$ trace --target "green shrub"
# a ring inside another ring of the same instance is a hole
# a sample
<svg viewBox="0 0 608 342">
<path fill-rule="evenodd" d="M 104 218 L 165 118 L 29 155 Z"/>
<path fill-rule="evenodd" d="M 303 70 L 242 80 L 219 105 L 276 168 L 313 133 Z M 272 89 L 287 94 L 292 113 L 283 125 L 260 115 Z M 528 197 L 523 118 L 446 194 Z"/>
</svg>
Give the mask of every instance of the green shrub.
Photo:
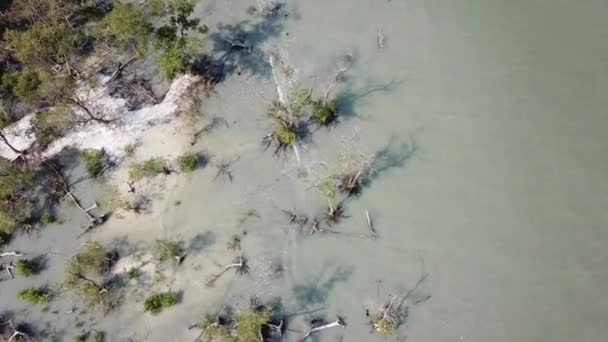
<svg viewBox="0 0 608 342">
<path fill-rule="evenodd" d="M 31 102 L 35 97 L 36 90 L 41 83 L 36 72 L 27 69 L 22 71 L 16 71 L 8 73 L 2 76 L 2 87 L 24 102 Z"/>
<path fill-rule="evenodd" d="M 134 155 L 135 151 L 135 146 L 132 144 L 128 144 L 130 145 L 126 145 L 124 148 L 125 155 L 128 157 L 132 157 Z"/>
<path fill-rule="evenodd" d="M 44 290 L 35 288 L 27 288 L 18 292 L 17 297 L 22 300 L 35 304 L 45 304 L 51 302 L 51 295 Z"/>
<path fill-rule="evenodd" d="M 81 156 L 84 160 L 86 169 L 88 173 L 91 177 L 98 177 L 102 172 L 104 167 L 104 163 L 105 151 L 102 149 L 96 150 L 98 149 L 86 149 L 81 151 Z"/>
<path fill-rule="evenodd" d="M 160 240 L 156 240 L 155 244 L 152 248 L 151 254 L 160 262 L 162 262 L 171 258 L 178 257 L 183 253 L 183 248 L 181 242 L 173 241 L 165 239 Z"/>
<path fill-rule="evenodd" d="M 336 121 L 337 117 L 337 105 L 335 99 L 326 104 L 322 100 L 319 100 L 312 102 L 313 107 L 312 110 L 312 118 L 318 125 L 322 126 L 326 126 L 330 125 Z"/>
<path fill-rule="evenodd" d="M 94 331 L 93 336 L 93 338 L 94 342 L 104 342 L 105 340 L 105 336 L 104 332 L 100 331 Z"/>
<path fill-rule="evenodd" d="M 285 145 L 291 146 L 296 144 L 297 140 L 297 134 L 294 128 L 288 127 L 283 123 L 278 120 L 275 129 L 275 136 L 277 140 L 281 143 Z"/>
<path fill-rule="evenodd" d="M 228 240 L 227 244 L 227 248 L 230 250 L 236 250 L 240 249 L 240 245 L 241 241 L 239 237 L 236 235 L 232 235 L 230 239 Z"/>
<path fill-rule="evenodd" d="M 144 178 L 153 177 L 161 173 L 165 170 L 166 165 L 164 159 L 160 158 L 153 158 L 140 162 L 135 162 L 130 164 L 128 174 L 129 172 L 129 180 L 134 181 L 140 180 Z"/>
<path fill-rule="evenodd" d="M 166 292 L 164 293 L 155 293 L 151 295 L 145 299 L 144 306 L 145 312 L 149 312 L 154 315 L 156 315 L 163 311 L 163 309 L 170 307 L 177 304 L 177 294 L 172 292 Z"/>
<path fill-rule="evenodd" d="M 136 268 L 131 268 L 127 273 L 128 277 L 130 280 L 137 279 L 141 276 L 141 272 Z"/>
<path fill-rule="evenodd" d="M 0 232 L 0 247 L 4 246 L 4 245 L 9 243 L 11 238 L 11 235 L 5 232 L 1 231 Z"/>
<path fill-rule="evenodd" d="M 25 277 L 29 277 L 38 273 L 39 273 L 38 265 L 30 260 L 26 259 L 21 259 L 16 261 L 15 266 L 15 270 L 18 275 Z"/>
<path fill-rule="evenodd" d="M 177 163 L 180 171 L 183 172 L 190 172 L 195 170 L 197 166 L 198 162 L 198 156 L 194 153 L 187 153 L 177 158 Z"/>
<path fill-rule="evenodd" d="M 74 337 L 73 341 L 76 342 L 85 342 L 87 339 L 89 334 L 87 333 L 89 332 L 86 332 L 82 334 Z"/>
<path fill-rule="evenodd" d="M 42 225 L 47 225 L 55 222 L 55 218 L 51 215 L 47 214 L 44 214 L 40 217 L 39 222 Z"/>
</svg>

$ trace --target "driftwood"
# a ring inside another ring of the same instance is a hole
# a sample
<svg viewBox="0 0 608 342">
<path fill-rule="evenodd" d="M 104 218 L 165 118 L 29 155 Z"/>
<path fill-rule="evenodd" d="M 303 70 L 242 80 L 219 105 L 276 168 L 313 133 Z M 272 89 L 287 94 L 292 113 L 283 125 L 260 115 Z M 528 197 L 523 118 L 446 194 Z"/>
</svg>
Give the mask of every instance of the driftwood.
<svg viewBox="0 0 608 342">
<path fill-rule="evenodd" d="M 244 275 L 249 273 L 249 268 L 247 264 L 247 259 L 243 256 L 239 256 L 232 263 L 225 266 L 223 270 L 219 273 L 211 276 L 207 282 L 206 281 L 206 286 L 210 287 L 214 285 L 215 281 L 221 277 L 224 273 L 233 268 L 236 270 L 237 274 Z"/>
<path fill-rule="evenodd" d="M 368 210 L 365 210 L 366 218 L 367 218 L 367 222 L 370 232 L 370 234 L 371 238 L 375 240 L 377 237 L 377 235 L 375 229 L 374 229 L 372 221 L 369 214 Z"/>
<path fill-rule="evenodd" d="M 89 219 L 90 223 L 81 234 L 76 237 L 78 238 L 87 233 L 105 221 L 107 215 L 97 216 L 92 215 L 90 211 L 98 207 L 96 203 L 92 206 L 87 209 L 82 206 L 78 198 L 71 192 L 69 184 L 65 177 L 57 167 L 51 162 L 45 159 L 44 162 L 55 174 L 60 181 L 62 189 L 65 193 L 64 197 L 69 197 L 76 207 L 80 209 L 87 217 Z"/>
<path fill-rule="evenodd" d="M 326 324 L 320 326 L 312 329 L 308 331 L 300 341 L 301 342 L 305 341 L 311 334 L 318 332 L 322 330 L 338 327 L 346 328 L 346 325 L 343 320 L 339 317 L 338 317 L 336 321 Z"/>
<path fill-rule="evenodd" d="M 384 49 L 385 45 L 385 37 L 382 28 L 378 28 L 377 33 L 377 46 L 379 51 L 381 51 Z"/>
<path fill-rule="evenodd" d="M 119 76 L 122 71 L 132 62 L 137 58 L 134 56 L 132 57 L 124 63 L 119 63 L 117 68 L 106 83 L 109 83 Z"/>
<path fill-rule="evenodd" d="M 31 340 L 30 336 L 26 333 L 17 329 L 17 328 L 12 321 L 13 320 L 8 320 L 8 321 L 1 323 L 0 324 L 1 325 L 8 325 L 12 332 L 11 336 L 8 338 L 7 342 L 12 342 L 13 340 L 17 341 L 21 338 L 25 341 L 29 341 Z"/>
<path fill-rule="evenodd" d="M 23 254 L 17 251 L 12 251 L 10 252 L 0 252 L 0 257 L 11 256 L 18 257 L 22 257 L 23 255 Z"/>
<path fill-rule="evenodd" d="M 11 279 L 14 279 L 14 275 L 13 275 L 11 270 L 15 269 L 14 268 L 14 264 L 11 262 L 6 263 L 0 264 L 0 271 L 2 270 L 6 270 L 8 274 Z"/>
</svg>

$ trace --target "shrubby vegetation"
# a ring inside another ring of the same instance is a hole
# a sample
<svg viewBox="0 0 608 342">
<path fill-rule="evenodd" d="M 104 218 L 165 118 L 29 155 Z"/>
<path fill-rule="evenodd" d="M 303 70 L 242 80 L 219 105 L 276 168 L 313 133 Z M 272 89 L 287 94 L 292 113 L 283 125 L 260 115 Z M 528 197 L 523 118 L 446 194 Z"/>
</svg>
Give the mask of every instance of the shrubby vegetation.
<svg viewBox="0 0 608 342">
<path fill-rule="evenodd" d="M 37 264 L 31 260 L 27 259 L 20 259 L 15 262 L 15 270 L 18 275 L 25 277 L 29 277 L 38 274 L 40 270 Z"/>
<path fill-rule="evenodd" d="M 184 252 L 181 242 L 164 239 L 160 240 L 156 240 L 151 252 L 154 258 L 159 262 L 163 262 L 172 258 L 179 258 Z"/>
<path fill-rule="evenodd" d="M 115 257 L 102 246 L 95 242 L 89 242 L 84 244 L 82 250 L 76 255 L 67 261 L 65 267 L 65 277 L 64 282 L 66 286 L 77 289 L 80 297 L 87 307 L 98 308 L 103 311 L 107 311 L 111 309 L 113 305 L 112 291 L 102 283 L 96 280 L 103 276 L 104 273 L 108 271 Z"/>
<path fill-rule="evenodd" d="M 146 178 L 153 177 L 161 173 L 165 172 L 166 168 L 166 164 L 163 158 L 152 158 L 141 162 L 134 162 L 129 165 L 129 179 L 132 181 L 137 181 Z"/>
<path fill-rule="evenodd" d="M 198 162 L 198 155 L 195 153 L 187 153 L 177 158 L 177 162 L 179 170 L 182 172 L 191 172 L 195 170 L 197 166 Z"/>
<path fill-rule="evenodd" d="M 84 161 L 87 172 L 91 177 L 97 177 L 103 172 L 104 166 L 105 151 L 102 149 L 86 149 L 81 151 L 81 155 Z"/>
<path fill-rule="evenodd" d="M 18 292 L 17 297 L 22 300 L 35 304 L 45 304 L 50 302 L 52 298 L 50 294 L 46 290 L 35 288 L 27 288 Z"/>
<path fill-rule="evenodd" d="M 153 46 L 160 54 L 157 60 L 157 64 L 167 79 L 173 79 L 178 74 L 190 72 L 191 67 L 200 56 L 202 52 L 202 45 L 199 38 L 191 35 L 198 33 L 205 33 L 207 29 L 204 25 L 200 26 L 200 20 L 196 18 L 191 18 L 196 2 L 195 0 L 170 0 L 164 7 L 157 2 L 153 4 L 155 14 L 163 14 L 164 24 L 157 29 L 154 34 Z"/>
<path fill-rule="evenodd" d="M 145 312 L 149 312 L 154 315 L 156 315 L 163 311 L 166 308 L 176 305 L 178 298 L 176 293 L 170 292 L 166 292 L 162 293 L 156 293 L 152 294 L 145 299 L 144 304 L 144 308 Z"/>
<path fill-rule="evenodd" d="M 29 218 L 30 214 L 30 209 L 31 194 L 28 190 L 33 184 L 32 172 L 24 166 L 20 166 L 1 160 L 0 161 L 0 174 L 3 174 L 0 178 L 0 231 L 9 234 L 13 233 L 20 227 L 24 226 Z"/>
</svg>

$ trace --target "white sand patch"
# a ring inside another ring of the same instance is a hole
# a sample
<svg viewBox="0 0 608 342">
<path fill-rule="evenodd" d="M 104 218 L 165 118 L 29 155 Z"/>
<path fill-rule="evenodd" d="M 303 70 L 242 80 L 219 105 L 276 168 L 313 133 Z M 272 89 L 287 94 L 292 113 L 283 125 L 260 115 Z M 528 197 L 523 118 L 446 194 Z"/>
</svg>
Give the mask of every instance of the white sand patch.
<svg viewBox="0 0 608 342">
<path fill-rule="evenodd" d="M 105 124 L 93 121 L 75 128 L 65 136 L 51 143 L 41 156 L 50 157 L 69 147 L 81 149 L 87 148 L 98 149 L 103 148 L 112 159 L 118 161 L 124 157 L 124 149 L 126 145 L 137 144 L 155 125 L 167 125 L 173 122 L 179 112 L 180 101 L 201 80 L 198 76 L 184 75 L 175 80 L 161 103 L 134 111 L 126 110 L 126 100 L 109 96 L 105 85 L 94 89 L 87 94 L 79 94 L 87 99 L 87 104 L 90 108 L 103 109 L 105 117 L 115 120 L 110 124 Z M 14 125 L 5 129 L 4 133 L 9 141 L 18 149 L 25 149 L 29 147 L 35 142 L 36 138 L 32 130 L 32 114 L 26 116 Z M 9 159 L 14 159 L 17 155 L 4 144 L 0 144 L 0 156 Z M 161 131 L 165 133 L 175 131 L 175 126 Z M 85 115 L 78 109 L 75 113 Z"/>
<path fill-rule="evenodd" d="M 31 129 L 32 124 L 31 121 L 34 115 L 27 115 L 16 123 L 2 130 L 9 143 L 18 150 L 24 150 L 31 146 L 35 140 L 35 136 Z M 0 145 L 0 156 L 10 160 L 12 160 L 18 156 L 15 152 L 2 142 Z"/>
</svg>

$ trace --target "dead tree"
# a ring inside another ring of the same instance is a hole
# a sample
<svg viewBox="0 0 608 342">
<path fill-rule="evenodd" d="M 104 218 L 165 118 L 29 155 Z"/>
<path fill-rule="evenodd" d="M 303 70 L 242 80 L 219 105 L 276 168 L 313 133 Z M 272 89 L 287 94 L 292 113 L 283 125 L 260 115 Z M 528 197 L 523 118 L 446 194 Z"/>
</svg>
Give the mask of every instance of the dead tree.
<svg viewBox="0 0 608 342">
<path fill-rule="evenodd" d="M 10 256 L 17 257 L 22 257 L 23 255 L 23 254 L 17 251 L 12 251 L 10 252 L 0 252 L 0 257 Z"/>
<path fill-rule="evenodd" d="M 300 341 L 301 342 L 305 341 L 311 334 L 327 329 L 338 327 L 340 327 L 345 328 L 346 326 L 345 322 L 343 321 L 341 317 L 338 317 L 336 321 L 329 323 L 310 329 L 304 336 Z"/>
<path fill-rule="evenodd" d="M 0 325 L 8 325 L 12 332 L 8 339 L 7 338 L 7 342 L 18 341 L 29 341 L 32 339 L 31 338 L 28 334 L 23 331 L 19 330 L 19 328 L 9 319 L 8 321 L 0 323 Z"/>
<path fill-rule="evenodd" d="M 10 278 L 10 279 L 14 279 L 14 274 L 13 276 L 11 269 L 12 271 L 15 267 L 13 263 L 11 262 L 6 262 L 8 263 L 4 263 L 0 264 L 0 271 L 5 270 L 6 270 Z"/>
<path fill-rule="evenodd" d="M 52 162 L 48 160 L 42 161 L 52 170 L 58 180 L 62 190 L 65 194 L 63 198 L 69 197 L 76 207 L 78 208 L 86 215 L 90 222 L 85 231 L 78 236 L 79 237 L 87 233 L 105 221 L 106 215 L 99 216 L 95 216 L 90 213 L 90 211 L 98 207 L 95 203 L 91 208 L 86 209 L 82 206 L 78 198 L 71 192 L 69 184 L 65 177 L 59 169 Z"/>
<path fill-rule="evenodd" d="M 370 231 L 370 234 L 371 238 L 375 240 L 377 237 L 377 235 L 372 222 L 371 218 L 367 209 L 366 208 L 365 212 L 367 220 L 367 224 Z"/>
<path fill-rule="evenodd" d="M 244 275 L 248 274 L 250 270 L 247 264 L 247 259 L 243 256 L 239 256 L 232 263 L 225 266 L 223 270 L 219 273 L 211 276 L 206 283 L 206 286 L 212 287 L 217 280 L 225 273 L 229 270 L 234 268 L 237 274 Z"/>
</svg>

